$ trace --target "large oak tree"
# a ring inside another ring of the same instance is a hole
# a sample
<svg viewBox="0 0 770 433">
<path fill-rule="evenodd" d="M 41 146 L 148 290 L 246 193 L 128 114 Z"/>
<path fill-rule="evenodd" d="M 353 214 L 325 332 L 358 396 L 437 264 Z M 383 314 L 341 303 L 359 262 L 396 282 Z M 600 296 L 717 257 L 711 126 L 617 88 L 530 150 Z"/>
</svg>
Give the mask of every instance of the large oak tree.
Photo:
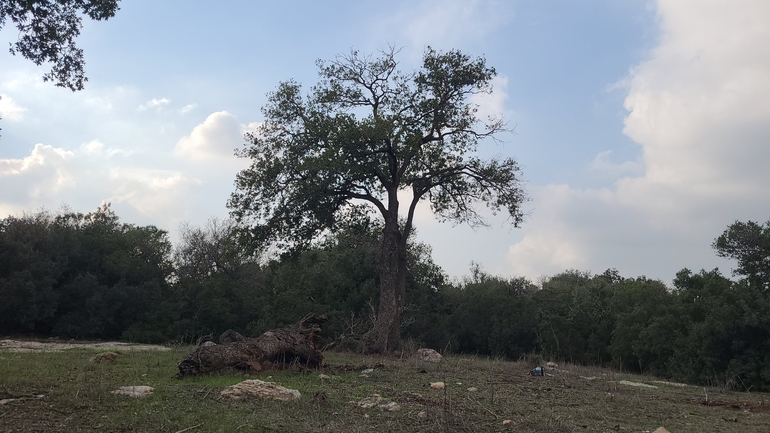
<svg viewBox="0 0 770 433">
<path fill-rule="evenodd" d="M 477 226 L 487 224 L 476 209 L 481 202 L 494 212 L 506 210 L 514 227 L 522 221 L 521 203 L 527 198 L 521 184 L 519 167 L 513 158 L 481 159 L 477 154 L 479 143 L 506 129 L 502 118 L 479 120 L 472 95 L 492 92 L 491 80 L 497 73 L 481 58 L 474 58 L 457 51 L 439 52 L 429 48 L 424 54 L 422 68 L 405 73 L 398 70 L 393 48 L 376 57 L 362 55 L 355 51 L 329 62 L 318 61 L 320 80 L 306 95 L 295 81 L 284 82 L 271 94 L 263 111 L 265 120 L 255 132 L 247 134 L 247 146 L 237 154 L 252 161 L 251 166 L 237 174 L 236 189 L 228 203 L 233 216 L 246 228 L 251 242 L 258 244 L 274 241 L 300 245 L 335 227 L 351 205 L 364 202 L 373 206 L 383 219 L 379 261 L 380 297 L 377 316 L 373 328 L 366 336 L 370 351 L 381 352 L 395 349 L 399 344 L 401 315 L 404 304 L 407 269 L 406 241 L 412 231 L 416 205 L 423 200 L 428 201 L 432 210 L 441 220 Z M 398 193 L 412 193 L 402 218 Z"/>
<path fill-rule="evenodd" d="M 94 20 L 106 20 L 114 16 L 120 0 L 0 0 L 0 30 L 10 21 L 15 25 L 18 31 L 18 40 L 10 46 L 10 54 L 19 54 L 39 65 L 48 62 L 53 63 L 51 71 L 43 76 L 44 81 L 53 81 L 56 86 L 68 88 L 73 91 L 82 90 L 87 79 L 84 72 L 85 62 L 82 49 L 76 47 L 75 40 L 82 28 L 83 14 Z"/>
</svg>

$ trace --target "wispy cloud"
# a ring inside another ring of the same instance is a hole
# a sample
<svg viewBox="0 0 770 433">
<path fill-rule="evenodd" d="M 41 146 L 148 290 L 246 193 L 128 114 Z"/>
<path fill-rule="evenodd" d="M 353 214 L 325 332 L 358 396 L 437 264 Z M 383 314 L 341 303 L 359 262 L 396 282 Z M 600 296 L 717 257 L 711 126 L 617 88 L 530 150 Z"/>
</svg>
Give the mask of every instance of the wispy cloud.
<svg viewBox="0 0 770 433">
<path fill-rule="evenodd" d="M 155 98 L 139 106 L 138 109 L 140 111 L 144 111 L 148 109 L 155 108 L 160 108 L 167 105 L 171 102 L 168 98 L 155 99 Z"/>
<path fill-rule="evenodd" d="M 196 108 L 197 108 L 197 104 L 196 103 L 192 103 L 184 106 L 178 111 L 182 114 L 186 114 L 192 111 Z"/>
</svg>

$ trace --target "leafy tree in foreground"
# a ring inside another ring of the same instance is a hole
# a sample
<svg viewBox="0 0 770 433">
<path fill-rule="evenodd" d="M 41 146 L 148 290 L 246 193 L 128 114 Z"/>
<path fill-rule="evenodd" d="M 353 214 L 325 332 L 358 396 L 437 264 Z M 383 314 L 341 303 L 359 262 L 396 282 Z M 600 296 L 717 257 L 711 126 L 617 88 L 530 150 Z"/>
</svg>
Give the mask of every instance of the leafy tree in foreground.
<svg viewBox="0 0 770 433">
<path fill-rule="evenodd" d="M 2 29 L 8 20 L 14 23 L 19 33 L 18 41 L 11 45 L 10 51 L 14 56 L 17 52 L 37 65 L 47 62 L 53 63 L 52 70 L 43 76 L 44 81 L 53 81 L 58 87 L 66 87 L 73 91 L 82 90 L 87 79 L 84 74 L 85 62 L 82 49 L 76 47 L 75 40 L 82 28 L 82 14 L 94 20 L 106 20 L 114 16 L 120 0 L 0 0 L 0 29 Z"/>
<path fill-rule="evenodd" d="M 407 275 L 406 243 L 413 226 L 414 211 L 419 201 L 427 200 L 441 220 L 478 226 L 486 223 L 474 208 L 481 201 L 494 212 L 506 209 L 514 227 L 522 221 L 521 203 L 525 200 L 517 163 L 512 158 L 483 160 L 476 155 L 479 140 L 505 130 L 501 119 L 482 122 L 477 118 L 477 107 L 469 100 L 473 95 L 490 92 L 495 69 L 487 67 L 483 58 L 474 59 L 458 51 L 438 52 L 429 48 L 424 55 L 422 68 L 410 73 L 399 72 L 393 49 L 376 58 L 362 56 L 354 51 L 331 62 L 318 62 L 320 82 L 304 97 L 300 85 L 292 81 L 281 83 L 263 108 L 265 121 L 255 132 L 247 135 L 248 144 L 238 155 L 252 160 L 252 165 L 237 175 L 236 189 L 227 203 L 237 221 L 250 227 L 247 235 L 256 243 L 280 240 L 288 244 L 300 245 L 335 227 L 351 203 L 363 201 L 375 207 L 383 219 L 378 268 L 380 279 L 380 298 L 375 325 L 367 337 L 369 349 L 378 353 L 398 346 Z M 399 192 L 410 192 L 405 219 L 399 219 Z"/>
</svg>

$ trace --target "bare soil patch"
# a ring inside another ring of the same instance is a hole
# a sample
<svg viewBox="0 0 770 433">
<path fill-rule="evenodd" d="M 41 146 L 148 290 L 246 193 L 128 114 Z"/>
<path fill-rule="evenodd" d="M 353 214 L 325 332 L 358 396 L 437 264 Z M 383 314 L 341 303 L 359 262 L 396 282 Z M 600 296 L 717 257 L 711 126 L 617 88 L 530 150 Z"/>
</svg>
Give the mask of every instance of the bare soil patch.
<svg viewBox="0 0 770 433">
<path fill-rule="evenodd" d="M 118 342 L 78 343 L 44 342 L 16 340 L 0 340 L 0 351 L 13 352 L 56 352 L 65 350 L 80 349 L 88 349 L 108 351 L 108 350 L 131 351 L 167 351 L 172 349 L 167 347 L 158 345 L 143 345 Z"/>
</svg>

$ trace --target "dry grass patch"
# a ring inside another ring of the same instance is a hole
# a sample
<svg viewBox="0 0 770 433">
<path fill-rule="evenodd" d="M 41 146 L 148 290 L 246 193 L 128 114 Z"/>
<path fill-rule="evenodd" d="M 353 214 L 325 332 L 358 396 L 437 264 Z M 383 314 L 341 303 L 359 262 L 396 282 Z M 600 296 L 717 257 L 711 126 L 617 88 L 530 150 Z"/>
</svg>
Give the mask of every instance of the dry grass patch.
<svg viewBox="0 0 770 433">
<path fill-rule="evenodd" d="M 656 378 L 619 374 L 610 370 L 561 364 L 557 370 L 547 370 L 553 376 L 529 377 L 530 364 L 477 357 L 447 356 L 438 365 L 405 358 L 327 353 L 324 366 L 317 371 L 304 372 L 297 370 L 265 371 L 249 376 L 233 371 L 179 380 L 173 378 L 177 362 L 192 350 L 189 346 L 162 352 L 124 352 L 112 363 L 89 363 L 95 351 L 78 349 L 52 353 L 0 353 L 0 399 L 16 399 L 0 406 L 0 432 L 84 431 L 116 432 L 131 431 L 174 432 L 193 427 L 190 432 L 276 431 L 309 432 L 512 432 L 643 432 L 663 426 L 671 432 L 769 432 L 768 394 L 707 391 L 710 404 L 705 406 L 703 388 L 670 386 L 653 382 Z M 222 389 L 248 378 L 273 382 L 302 392 L 299 400 L 287 402 L 231 402 L 218 398 Z M 155 389 L 148 397 L 134 398 L 112 394 L 119 386 L 148 385 Z M 364 407 L 356 403 L 376 394 L 385 402 L 398 404 L 399 410 L 389 411 L 380 404 Z M 620 380 L 658 385 L 656 389 L 620 385 Z M 430 382 L 445 382 L 445 389 L 430 389 Z M 371 368 L 372 372 L 362 376 L 362 371 Z"/>
</svg>

